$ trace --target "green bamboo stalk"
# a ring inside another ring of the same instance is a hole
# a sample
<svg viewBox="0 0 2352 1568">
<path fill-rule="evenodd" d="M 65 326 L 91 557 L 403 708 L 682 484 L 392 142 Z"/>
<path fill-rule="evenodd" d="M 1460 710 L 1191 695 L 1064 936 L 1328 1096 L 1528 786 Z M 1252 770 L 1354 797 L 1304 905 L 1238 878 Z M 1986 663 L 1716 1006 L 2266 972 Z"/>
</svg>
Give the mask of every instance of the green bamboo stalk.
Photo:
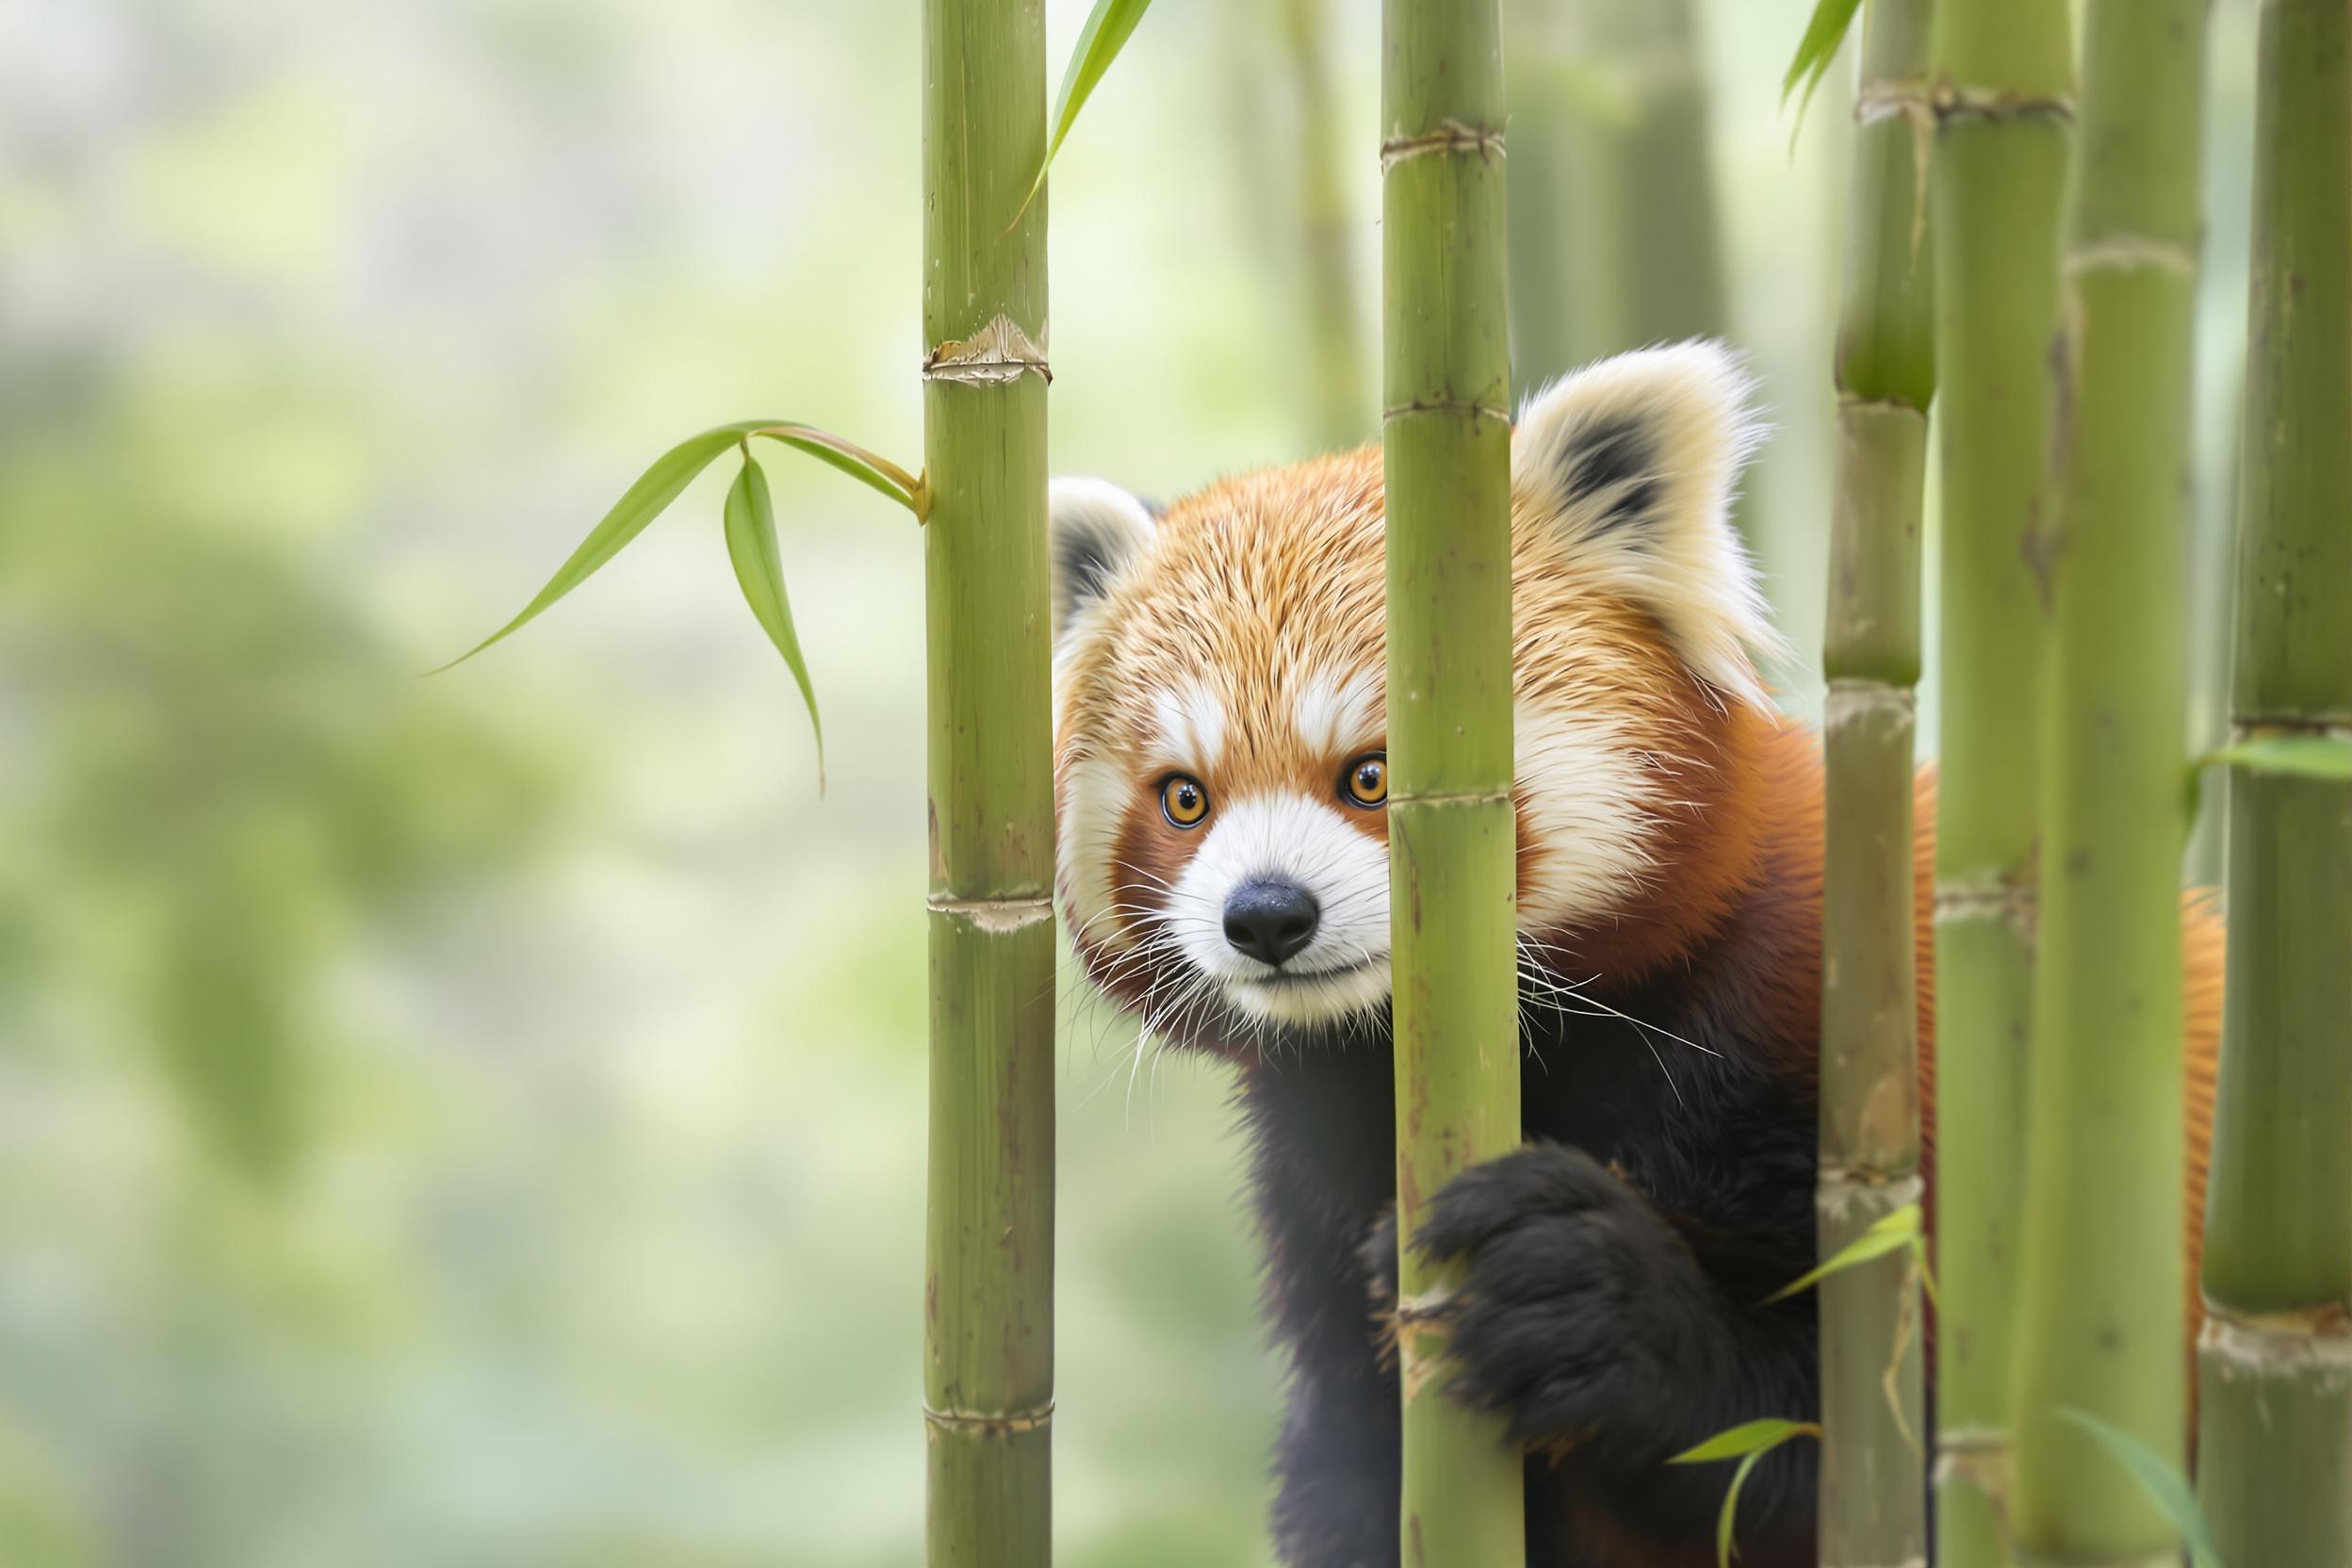
<svg viewBox="0 0 2352 1568">
<path fill-rule="evenodd" d="M 1836 358 L 1838 406 L 1832 549 L 1823 656 L 1826 810 L 1818 1243 L 1826 1261 L 1892 1214 L 1921 1201 L 1913 803 L 1916 685 L 1919 675 L 1921 530 L 1928 406 L 1935 385 L 1932 291 L 1917 149 L 1927 62 L 1929 0 L 1872 0 L 1866 11 L 1842 308 Z M 1924 1561 L 1922 1332 L 1918 1268 L 1908 1250 L 1826 1276 L 1820 1284 L 1822 1429 L 1818 1559 L 1824 1568 L 1872 1568 Z"/>
<path fill-rule="evenodd" d="M 2056 531 L 2043 548 L 2048 661 L 2042 727 L 2042 864 L 2028 1135 L 2028 1189 L 2017 1340 L 2015 1466 L 2010 1522 L 2017 1555 L 2034 1561 L 2178 1566 L 2180 1532 L 2099 1436 L 2060 1413 L 2083 1412 L 2186 1472 L 2183 1019 L 2180 877 L 2184 828 L 2186 648 L 2180 623 L 2188 532 L 2192 347 L 2199 242 L 2205 0 L 2091 0 L 2086 9 L 2078 168 L 2069 195 Z"/>
<path fill-rule="evenodd" d="M 1580 365 L 1627 349 L 1724 332 L 1728 316 L 1709 144 L 1708 106 L 1691 0 L 1511 0 L 1506 33 L 1511 59 L 1510 220 L 1511 271 L 1545 281 L 1544 288 L 1518 290 L 1512 301 L 1513 351 L 1523 388 L 1540 385 Z"/>
<path fill-rule="evenodd" d="M 1054 976 L 1047 544 L 1045 200 L 1023 204 L 1046 153 L 1046 83 L 1042 7 L 1035 0 L 923 0 L 924 368 L 931 1037 L 924 1364 L 928 1460 L 926 1560 L 936 1568 L 1039 1568 L 1051 1562 L 1050 1423 L 1053 1391 Z"/>
<path fill-rule="evenodd" d="M 2219 1544 L 2231 1564 L 2306 1568 L 2352 1562 L 2352 786 L 2236 768 L 2230 781 L 2228 990 L 2202 1280 L 2208 1315 L 2198 1352 L 2200 1493 Z M 2340 0 L 2264 0 L 2262 19 L 2232 719 L 2236 737 L 2352 735 L 2352 19 Z"/>
<path fill-rule="evenodd" d="M 1510 445 L 1501 38 L 1496 0 L 1385 0 L 1383 49 L 1385 377 L 1390 808 L 1400 1267 L 1399 1350 L 1403 1408 L 1402 1562 L 1510 1568 L 1524 1561 L 1522 1459 L 1497 1415 L 1474 1413 L 1441 1394 L 1442 1323 L 1429 1314 L 1456 1280 L 1417 1256 L 1411 1244 L 1428 1201 L 1457 1170 L 1520 1142 L 1511 632 Z"/>
<path fill-rule="evenodd" d="M 1937 1257 L 1942 1288 L 1937 1335 L 1937 1560 L 1947 1568 L 1979 1568 L 2005 1560 L 1997 1514 L 2007 1458 L 2017 1222 L 2026 1205 L 2020 1149 L 2031 1030 L 2043 541 L 2055 387 L 2050 351 L 2059 330 L 2060 218 L 2071 140 L 2068 8 L 2044 0 L 1948 0 L 1936 7 L 1931 47 L 1936 127 L 1930 183 L 1941 478 L 1940 780 L 1936 854 Z"/>
<path fill-rule="evenodd" d="M 1312 427 L 1319 446 L 1334 449 L 1355 446 L 1364 439 L 1368 405 L 1364 347 L 1358 321 L 1354 229 L 1339 152 L 1339 120 L 1325 56 L 1330 29 L 1326 0 L 1284 0 L 1281 22 L 1297 109 L 1295 212 L 1299 228 L 1299 302 L 1311 383 Z"/>
</svg>

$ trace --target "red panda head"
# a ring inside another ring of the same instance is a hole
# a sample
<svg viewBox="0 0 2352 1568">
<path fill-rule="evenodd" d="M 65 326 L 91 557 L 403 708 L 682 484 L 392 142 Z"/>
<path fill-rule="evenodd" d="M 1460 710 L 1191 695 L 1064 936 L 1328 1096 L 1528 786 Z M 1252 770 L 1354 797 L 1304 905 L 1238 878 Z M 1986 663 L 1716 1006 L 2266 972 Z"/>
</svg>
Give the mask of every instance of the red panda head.
<svg viewBox="0 0 2352 1568">
<path fill-rule="evenodd" d="M 1091 975 L 1164 1034 L 1227 1049 L 1379 1015 L 1389 986 L 1381 459 L 1370 448 L 1219 482 L 1160 514 L 1101 480 L 1060 480 L 1053 489 L 1059 896 L 1070 933 Z M 1775 643 L 1727 512 L 1739 466 L 1755 440 L 1738 365 L 1719 347 L 1692 344 L 1625 354 L 1568 377 L 1530 400 L 1513 430 L 1513 618 L 1520 927 L 1528 941 L 1577 950 L 1609 927 L 1638 924 L 1683 872 L 1709 860 L 1692 836 L 1724 774 L 1725 736 L 1770 709 L 1750 655 Z"/>
</svg>

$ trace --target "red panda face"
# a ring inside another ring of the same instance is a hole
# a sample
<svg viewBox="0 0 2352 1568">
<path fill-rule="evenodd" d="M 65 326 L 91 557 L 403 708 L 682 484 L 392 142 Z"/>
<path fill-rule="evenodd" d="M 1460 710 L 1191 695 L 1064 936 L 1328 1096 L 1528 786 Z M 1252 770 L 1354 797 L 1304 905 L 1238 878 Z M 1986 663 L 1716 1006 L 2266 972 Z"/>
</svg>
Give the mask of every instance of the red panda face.
<svg viewBox="0 0 2352 1568">
<path fill-rule="evenodd" d="M 1073 942 L 1092 976 L 1163 1035 L 1230 1050 L 1376 1018 L 1388 1002 L 1389 953 L 1380 454 L 1368 449 L 1222 482 L 1155 517 L 1132 497 L 1100 481 L 1057 481 L 1054 499 L 1059 901 Z M 1724 513 L 1744 434 L 1739 372 L 1718 349 L 1688 345 L 1612 360 L 1561 383 L 1528 405 L 1514 432 L 1513 612 L 1520 924 L 1528 939 L 1554 942 L 1618 916 L 1655 880 L 1711 737 L 1735 705 L 1764 703 L 1747 650 L 1771 637 Z"/>
</svg>

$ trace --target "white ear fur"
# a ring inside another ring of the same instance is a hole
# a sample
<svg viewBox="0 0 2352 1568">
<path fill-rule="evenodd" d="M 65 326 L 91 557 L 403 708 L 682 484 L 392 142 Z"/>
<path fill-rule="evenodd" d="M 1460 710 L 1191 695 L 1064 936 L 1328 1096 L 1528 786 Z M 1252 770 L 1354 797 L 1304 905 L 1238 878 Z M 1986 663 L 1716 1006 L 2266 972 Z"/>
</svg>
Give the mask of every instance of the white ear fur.
<svg viewBox="0 0 2352 1568">
<path fill-rule="evenodd" d="M 1527 400 L 1512 434 L 1513 486 L 1542 526 L 1558 531 L 1578 570 L 1603 581 L 1654 614 L 1692 673 L 1724 695 L 1770 708 L 1753 659 L 1783 650 L 1728 513 L 1740 467 L 1763 434 L 1747 405 L 1753 384 L 1734 355 L 1719 343 L 1694 341 L 1621 354 L 1566 376 Z"/>
<path fill-rule="evenodd" d="M 1102 596 L 1123 565 L 1152 540 L 1156 528 L 1151 512 L 1131 493 L 1108 482 L 1095 478 L 1071 477 L 1053 479 L 1049 491 L 1049 524 L 1054 638 L 1057 645 L 1087 607 Z"/>
</svg>

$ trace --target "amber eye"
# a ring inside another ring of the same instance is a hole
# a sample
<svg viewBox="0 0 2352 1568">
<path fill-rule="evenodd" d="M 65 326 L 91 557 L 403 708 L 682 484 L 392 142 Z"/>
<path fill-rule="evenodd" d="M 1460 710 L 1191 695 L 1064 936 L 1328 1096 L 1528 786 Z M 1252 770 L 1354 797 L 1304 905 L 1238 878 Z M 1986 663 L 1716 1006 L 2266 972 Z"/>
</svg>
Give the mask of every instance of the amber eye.
<svg viewBox="0 0 2352 1568">
<path fill-rule="evenodd" d="M 1388 792 L 1384 753 L 1373 753 L 1360 758 L 1349 763 L 1342 780 L 1344 791 L 1349 800 L 1362 807 L 1372 808 L 1384 804 Z"/>
<path fill-rule="evenodd" d="M 1209 803 L 1205 788 L 1197 780 L 1184 775 L 1173 775 L 1164 781 L 1159 793 L 1164 813 L 1170 824 L 1180 828 L 1190 828 L 1198 825 L 1208 814 Z"/>
</svg>

